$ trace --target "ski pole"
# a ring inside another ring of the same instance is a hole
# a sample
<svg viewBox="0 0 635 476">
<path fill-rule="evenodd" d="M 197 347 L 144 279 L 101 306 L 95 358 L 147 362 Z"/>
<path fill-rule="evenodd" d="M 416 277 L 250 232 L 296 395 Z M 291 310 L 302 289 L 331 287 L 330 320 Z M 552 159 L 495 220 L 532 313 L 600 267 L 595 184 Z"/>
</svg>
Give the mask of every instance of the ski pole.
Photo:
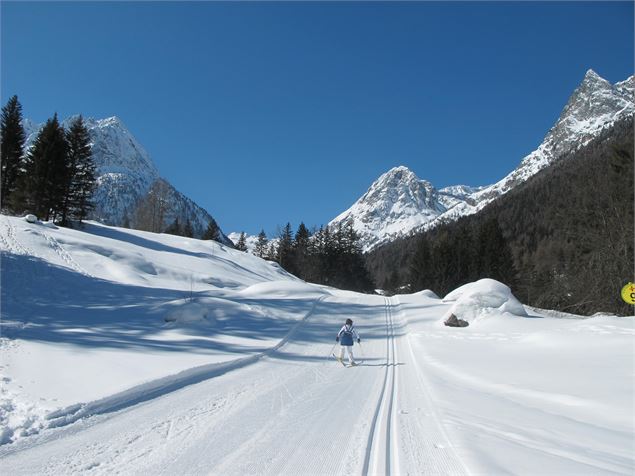
<svg viewBox="0 0 635 476">
<path fill-rule="evenodd" d="M 332 347 L 330 351 L 329 352 L 328 357 L 330 357 L 332 355 L 336 345 L 337 345 L 337 341 Z"/>
</svg>

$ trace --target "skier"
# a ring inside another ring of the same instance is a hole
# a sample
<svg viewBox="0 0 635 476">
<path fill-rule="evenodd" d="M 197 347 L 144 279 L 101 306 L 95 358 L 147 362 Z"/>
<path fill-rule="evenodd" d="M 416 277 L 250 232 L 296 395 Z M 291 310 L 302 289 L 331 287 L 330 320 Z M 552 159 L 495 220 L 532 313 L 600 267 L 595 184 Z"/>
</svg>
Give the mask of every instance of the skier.
<svg viewBox="0 0 635 476">
<path fill-rule="evenodd" d="M 349 317 L 343 326 L 337 334 L 336 341 L 340 343 L 340 350 L 339 357 L 336 357 L 339 362 L 343 364 L 345 347 L 348 353 L 349 362 L 351 366 L 357 365 L 352 352 L 352 347 L 354 343 L 354 339 L 356 339 L 358 344 L 362 341 L 353 326 L 353 322 Z"/>
</svg>

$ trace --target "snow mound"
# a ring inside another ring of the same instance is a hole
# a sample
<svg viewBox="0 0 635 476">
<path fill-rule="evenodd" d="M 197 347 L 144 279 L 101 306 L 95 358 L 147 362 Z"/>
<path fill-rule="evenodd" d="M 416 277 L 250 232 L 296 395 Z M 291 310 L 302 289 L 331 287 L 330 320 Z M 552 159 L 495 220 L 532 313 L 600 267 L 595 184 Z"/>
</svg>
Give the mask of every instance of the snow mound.
<svg viewBox="0 0 635 476">
<path fill-rule="evenodd" d="M 307 283 L 303 281 L 293 281 L 286 280 L 282 281 L 277 281 L 263 282 L 252 285 L 240 291 L 241 294 L 253 297 L 288 297 L 293 296 L 296 298 L 300 296 L 307 297 L 320 296 L 330 294 L 324 287 Z"/>
<path fill-rule="evenodd" d="M 434 291 L 427 289 L 412 294 L 413 296 L 417 296 L 424 297 L 432 299 L 440 299 L 440 298 Z"/>
<path fill-rule="evenodd" d="M 201 325 L 222 327 L 227 322 L 231 322 L 236 319 L 241 319 L 258 318 L 268 316 L 262 307 L 253 303 L 244 303 L 222 298 L 204 297 L 205 298 L 187 299 L 182 299 L 173 301 L 167 304 L 168 309 L 163 320 L 168 323 L 174 323 L 174 325 L 195 326 Z"/>
<path fill-rule="evenodd" d="M 214 320 L 207 306 L 201 303 L 192 301 L 184 302 L 183 299 L 169 304 L 173 307 L 167 313 L 164 318 L 165 322 L 184 323 L 188 324 L 193 323 L 208 323 L 213 324 Z"/>
<path fill-rule="evenodd" d="M 443 298 L 443 302 L 455 302 L 442 320 L 443 321 L 451 314 L 470 323 L 484 317 L 495 315 L 506 315 L 528 317 L 524 307 L 511 292 L 509 287 L 495 280 L 486 278 L 475 282 L 464 285 L 451 292 Z"/>
</svg>

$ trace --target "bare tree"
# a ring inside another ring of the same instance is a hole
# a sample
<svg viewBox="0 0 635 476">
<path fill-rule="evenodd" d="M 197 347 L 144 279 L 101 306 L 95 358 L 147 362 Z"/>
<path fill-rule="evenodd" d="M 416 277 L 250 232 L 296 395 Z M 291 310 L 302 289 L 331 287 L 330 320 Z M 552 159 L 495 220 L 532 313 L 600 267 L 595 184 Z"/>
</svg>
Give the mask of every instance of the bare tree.
<svg viewBox="0 0 635 476">
<path fill-rule="evenodd" d="M 147 194 L 138 203 L 135 213 L 135 224 L 137 229 L 159 233 L 166 229 L 165 216 L 168 209 L 170 197 L 169 190 L 169 185 L 162 179 L 158 179 L 154 183 Z"/>
</svg>

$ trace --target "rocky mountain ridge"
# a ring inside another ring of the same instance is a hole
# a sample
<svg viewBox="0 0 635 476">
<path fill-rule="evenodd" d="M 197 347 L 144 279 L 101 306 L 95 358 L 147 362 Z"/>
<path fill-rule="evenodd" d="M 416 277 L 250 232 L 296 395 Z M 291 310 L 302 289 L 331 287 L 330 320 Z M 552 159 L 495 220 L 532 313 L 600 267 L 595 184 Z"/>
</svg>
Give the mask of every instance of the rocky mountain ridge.
<svg viewBox="0 0 635 476">
<path fill-rule="evenodd" d="M 348 209 L 332 220 L 328 225 L 335 226 L 342 222 L 351 221 L 361 238 L 364 251 L 369 251 L 382 244 L 418 231 L 429 229 L 441 223 L 476 213 L 491 202 L 560 158 L 587 144 L 617 122 L 628 116 L 632 116 L 635 109 L 633 75 L 624 81 L 613 84 L 602 78 L 594 70 L 588 70 L 582 82 L 572 94 L 555 124 L 548 132 L 539 147 L 522 159 L 518 167 L 502 179 L 492 185 L 480 187 L 453 186 L 438 190 L 429 182 L 418 178 L 411 170 L 403 166 L 395 167 L 379 177 L 370 187 L 367 192 Z"/>
<path fill-rule="evenodd" d="M 164 226 L 170 225 L 177 216 L 182 224 L 190 220 L 196 238 L 202 236 L 212 218 L 208 212 L 176 189 L 167 180 L 163 179 L 149 154 L 128 129 L 120 118 L 115 116 L 103 119 L 84 119 L 92 144 L 93 160 L 96 166 L 97 186 L 94 197 L 95 208 L 88 218 L 109 225 L 138 227 L 136 214 L 139 203 L 153 193 L 161 192 L 160 199 L 164 205 L 162 212 Z M 25 118 L 23 124 L 27 137 L 26 148 L 34 142 L 41 126 Z M 75 116 L 63 120 L 61 125 L 66 128 Z M 221 230 L 222 240 L 227 244 L 231 243 Z"/>
</svg>

